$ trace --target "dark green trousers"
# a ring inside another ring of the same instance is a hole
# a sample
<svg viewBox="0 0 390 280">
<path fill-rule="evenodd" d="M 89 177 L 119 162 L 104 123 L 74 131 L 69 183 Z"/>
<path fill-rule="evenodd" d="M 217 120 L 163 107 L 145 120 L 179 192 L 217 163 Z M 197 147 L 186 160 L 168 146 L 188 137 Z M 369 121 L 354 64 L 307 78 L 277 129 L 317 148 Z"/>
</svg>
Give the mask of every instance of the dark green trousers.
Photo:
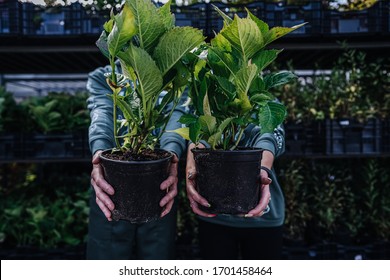
<svg viewBox="0 0 390 280">
<path fill-rule="evenodd" d="M 92 193 L 90 203 L 90 210 L 87 249 L 87 259 L 113 260 L 128 259 L 143 259 L 147 260 L 174 259 L 175 255 L 176 219 L 176 206 L 174 206 L 170 213 L 160 220 L 139 224 L 135 224 L 122 220 L 109 222 L 104 215 L 96 203 L 94 191 Z"/>
</svg>

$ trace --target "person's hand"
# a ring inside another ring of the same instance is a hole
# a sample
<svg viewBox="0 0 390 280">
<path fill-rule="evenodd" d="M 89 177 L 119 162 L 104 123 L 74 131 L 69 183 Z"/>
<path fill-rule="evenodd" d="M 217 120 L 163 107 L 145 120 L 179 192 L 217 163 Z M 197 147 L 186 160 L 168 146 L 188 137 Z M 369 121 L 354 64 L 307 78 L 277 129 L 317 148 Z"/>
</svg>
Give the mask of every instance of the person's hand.
<svg viewBox="0 0 390 280">
<path fill-rule="evenodd" d="M 174 154 L 171 160 L 171 164 L 169 172 L 169 176 L 166 180 L 161 183 L 160 188 L 160 189 L 165 191 L 168 193 L 161 199 L 160 204 L 160 206 L 163 207 L 163 212 L 162 210 L 161 217 L 162 217 L 168 214 L 171 210 L 174 202 L 174 198 L 177 194 L 178 172 L 178 164 L 179 160 L 177 156 Z"/>
<path fill-rule="evenodd" d="M 268 172 L 262 169 L 261 168 L 260 175 L 260 200 L 257 206 L 246 214 L 245 217 L 256 217 L 261 216 L 270 210 L 268 205 L 271 199 L 270 186 L 270 185 L 272 181 L 268 176 Z"/>
<path fill-rule="evenodd" d="M 195 214 L 206 217 L 214 217 L 217 215 L 207 213 L 199 209 L 199 205 L 202 205 L 206 207 L 211 207 L 207 200 L 200 195 L 196 190 L 196 182 L 195 184 L 196 172 L 195 161 L 191 149 L 195 148 L 195 144 L 191 143 L 188 148 L 187 156 L 186 169 L 186 188 L 187 196 L 189 200 L 191 208 Z M 200 144 L 196 148 L 204 148 L 204 145 Z"/>
<path fill-rule="evenodd" d="M 109 196 L 114 194 L 114 190 L 112 186 L 104 179 L 104 175 L 103 170 L 100 164 L 100 159 L 99 155 L 103 152 L 98 150 L 94 155 L 92 161 L 93 166 L 91 174 L 91 184 L 94 189 L 96 196 L 96 202 L 99 207 L 109 221 L 112 221 L 111 215 L 111 211 L 114 210 L 115 206 Z"/>
</svg>

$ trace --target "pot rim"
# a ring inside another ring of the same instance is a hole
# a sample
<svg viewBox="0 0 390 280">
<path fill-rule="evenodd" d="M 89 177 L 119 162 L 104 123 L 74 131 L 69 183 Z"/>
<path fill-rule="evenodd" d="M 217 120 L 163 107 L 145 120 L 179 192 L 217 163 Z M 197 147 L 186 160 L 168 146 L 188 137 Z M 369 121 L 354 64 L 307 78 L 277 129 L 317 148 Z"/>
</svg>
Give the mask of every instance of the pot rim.
<svg viewBox="0 0 390 280">
<path fill-rule="evenodd" d="M 197 148 L 193 148 L 192 147 L 191 152 L 196 153 L 205 153 L 224 154 L 228 154 L 241 153 L 239 154 L 248 153 L 255 153 L 264 151 L 264 149 L 260 148 L 251 148 L 247 149 L 247 147 L 241 147 L 244 149 L 234 150 L 214 150 L 207 148 L 201 148 L 203 149 Z"/>
<path fill-rule="evenodd" d="M 104 157 L 104 154 L 108 152 L 111 152 L 112 148 L 109 149 L 103 150 L 103 151 L 99 156 L 99 158 L 109 162 L 112 162 L 124 164 L 140 165 L 144 164 L 154 164 L 167 161 L 169 160 L 170 161 L 173 156 L 173 153 L 164 149 L 154 149 L 155 152 L 157 150 L 164 151 L 170 154 L 168 157 L 161 159 L 156 160 L 138 161 L 133 161 L 117 160 L 111 159 Z"/>
</svg>

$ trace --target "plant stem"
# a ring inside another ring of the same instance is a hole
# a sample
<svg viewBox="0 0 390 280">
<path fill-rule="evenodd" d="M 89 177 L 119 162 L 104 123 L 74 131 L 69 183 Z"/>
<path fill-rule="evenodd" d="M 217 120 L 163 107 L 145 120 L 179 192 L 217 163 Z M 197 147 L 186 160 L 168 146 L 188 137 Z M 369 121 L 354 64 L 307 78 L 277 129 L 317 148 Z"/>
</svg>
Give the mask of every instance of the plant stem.
<svg viewBox="0 0 390 280">
<path fill-rule="evenodd" d="M 164 126 L 161 130 L 156 140 L 158 141 L 156 142 L 158 142 L 166 128 L 171 117 L 174 111 L 180 100 L 179 98 L 176 98 L 174 102 L 173 100 L 174 103 L 172 108 L 167 119 L 168 121 L 165 122 Z"/>
<path fill-rule="evenodd" d="M 117 148 L 120 148 L 120 145 L 117 133 L 117 107 L 116 103 L 117 98 L 117 94 L 119 94 L 120 88 L 116 88 L 113 93 L 113 125 L 114 131 L 113 129 L 115 142 Z"/>
<path fill-rule="evenodd" d="M 244 128 L 246 127 L 240 126 L 240 132 L 234 145 L 232 148 L 229 149 L 232 150 L 236 149 L 243 135 L 243 133 L 245 129 Z"/>
</svg>

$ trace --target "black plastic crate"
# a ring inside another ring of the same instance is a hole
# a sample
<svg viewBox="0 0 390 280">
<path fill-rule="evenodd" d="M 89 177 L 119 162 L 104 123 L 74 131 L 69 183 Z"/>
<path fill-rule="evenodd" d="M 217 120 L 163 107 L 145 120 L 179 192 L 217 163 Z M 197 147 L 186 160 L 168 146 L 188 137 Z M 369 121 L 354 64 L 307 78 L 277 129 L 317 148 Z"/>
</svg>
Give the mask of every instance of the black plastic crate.
<svg viewBox="0 0 390 280">
<path fill-rule="evenodd" d="M 35 134 L 25 135 L 23 140 L 24 152 L 23 154 L 25 159 L 35 159 L 78 158 L 82 158 L 86 155 L 85 146 L 85 137 L 83 133 L 70 133 L 66 134 Z"/>
<path fill-rule="evenodd" d="M 214 32 L 217 33 L 223 28 L 223 19 L 214 8 L 213 5 L 217 6 L 222 11 L 227 15 L 234 19 L 234 14 L 236 14 L 242 18 L 247 18 L 247 13 L 246 9 L 250 10 L 252 14 L 265 21 L 264 2 L 257 2 L 244 5 L 237 5 L 218 3 L 202 3 L 186 6 L 178 6 L 172 11 L 174 12 L 177 26 L 191 26 L 203 30 L 205 36 L 214 37 Z"/>
<path fill-rule="evenodd" d="M 389 118 L 382 120 L 382 152 L 388 154 L 390 154 L 390 118 Z"/>
<path fill-rule="evenodd" d="M 286 154 L 291 155 L 319 155 L 325 153 L 325 128 L 324 123 L 319 121 L 315 121 L 307 124 L 285 124 L 285 138 Z"/>
<path fill-rule="evenodd" d="M 324 14 L 323 21 L 324 30 L 323 31 L 327 33 L 338 34 L 364 33 L 369 34 L 385 32 L 385 28 L 384 23 L 386 16 L 385 1 L 379 1 L 371 7 L 366 9 L 355 11 L 340 11 L 328 9 L 324 10 Z"/>
<path fill-rule="evenodd" d="M 306 25 L 298 29 L 287 35 L 288 36 L 297 36 L 307 34 L 321 34 L 322 10 L 323 12 L 321 1 L 311 1 L 304 5 L 287 5 L 282 2 L 275 3 L 269 2 L 266 3 L 266 9 L 265 20 L 271 27 L 280 26 L 290 27 L 307 22 Z"/>
<path fill-rule="evenodd" d="M 326 121 L 326 154 L 379 154 L 381 151 L 381 122 L 377 119 L 370 119 L 364 123 L 359 123 L 358 121 L 349 119 L 335 120 L 327 120 Z"/>
</svg>

